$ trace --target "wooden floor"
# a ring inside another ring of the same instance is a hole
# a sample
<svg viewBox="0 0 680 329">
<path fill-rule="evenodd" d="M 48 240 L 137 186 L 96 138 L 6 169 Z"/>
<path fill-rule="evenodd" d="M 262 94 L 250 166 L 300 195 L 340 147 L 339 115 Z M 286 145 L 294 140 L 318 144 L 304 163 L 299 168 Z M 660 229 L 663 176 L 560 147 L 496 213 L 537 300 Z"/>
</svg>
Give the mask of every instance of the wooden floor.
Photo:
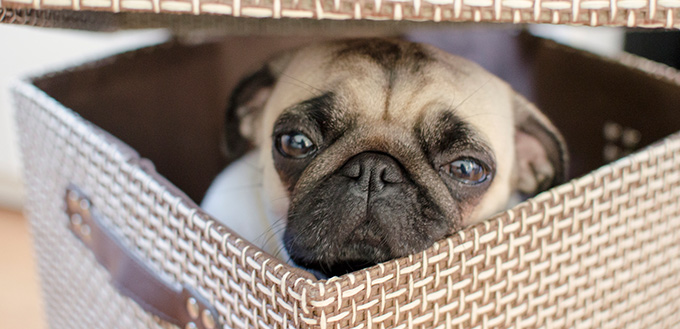
<svg viewBox="0 0 680 329">
<path fill-rule="evenodd" d="M 14 212 L 0 209 L 0 328 L 21 328 L 25 329 L 46 328 L 40 302 L 38 280 L 29 232 L 27 223 L 21 214 Z"/>
</svg>

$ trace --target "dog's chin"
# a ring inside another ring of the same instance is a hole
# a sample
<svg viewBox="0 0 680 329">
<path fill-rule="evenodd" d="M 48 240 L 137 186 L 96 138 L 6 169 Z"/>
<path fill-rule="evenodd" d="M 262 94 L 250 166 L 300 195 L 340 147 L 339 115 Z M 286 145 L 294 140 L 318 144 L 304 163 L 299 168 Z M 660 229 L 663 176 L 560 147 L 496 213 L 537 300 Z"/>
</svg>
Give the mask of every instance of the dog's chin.
<svg viewBox="0 0 680 329">
<path fill-rule="evenodd" d="M 366 220 L 353 229 L 345 232 L 340 232 L 339 227 L 333 234 L 321 234 L 302 236 L 297 235 L 294 231 L 287 228 L 284 234 L 284 245 L 292 261 L 297 265 L 310 271 L 320 279 L 342 275 L 369 267 L 393 259 L 405 256 L 415 251 L 422 250 L 433 243 L 434 239 L 422 237 L 409 243 L 407 236 L 412 235 L 407 232 L 400 234 L 393 232 L 389 233 L 385 230 L 374 225 L 374 221 Z"/>
<path fill-rule="evenodd" d="M 389 200 L 355 204 L 346 202 L 342 197 L 334 197 L 336 207 L 330 207 L 331 203 L 308 200 L 299 204 L 294 204 L 283 237 L 284 245 L 291 259 L 299 266 L 321 274 L 326 277 L 338 276 L 410 254 L 426 248 L 452 231 L 453 221 L 449 220 L 439 212 L 430 210 L 435 207 L 429 202 L 413 202 L 395 197 Z M 421 208 L 425 205 L 429 205 L 427 212 Z"/>
<path fill-rule="evenodd" d="M 377 245 L 369 241 L 365 243 L 357 242 L 345 245 L 339 253 L 333 257 L 325 257 L 321 260 L 317 260 L 318 257 L 303 250 L 288 249 L 291 258 L 295 264 L 308 270 L 321 279 L 342 275 L 372 266 L 384 261 L 397 257 L 397 255 L 390 255 L 384 245 Z"/>
</svg>

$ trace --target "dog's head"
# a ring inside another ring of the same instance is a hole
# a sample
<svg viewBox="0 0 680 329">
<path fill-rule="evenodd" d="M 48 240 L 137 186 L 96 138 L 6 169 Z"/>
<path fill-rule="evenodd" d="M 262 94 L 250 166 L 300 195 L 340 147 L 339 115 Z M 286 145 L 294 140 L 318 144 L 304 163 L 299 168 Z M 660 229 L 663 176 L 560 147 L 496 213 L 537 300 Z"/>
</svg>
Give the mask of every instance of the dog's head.
<svg viewBox="0 0 680 329">
<path fill-rule="evenodd" d="M 426 45 L 395 40 L 359 39 L 310 46 L 286 53 L 272 60 L 256 73 L 243 80 L 233 93 L 227 113 L 227 148 L 233 157 L 253 147 L 260 148 L 265 190 L 275 213 L 287 222 L 282 239 L 291 258 L 300 265 L 332 276 L 421 250 L 468 224 L 474 223 L 505 208 L 512 193 L 533 194 L 565 180 L 566 148 L 559 133 L 541 113 L 505 83 L 475 64 Z"/>
</svg>

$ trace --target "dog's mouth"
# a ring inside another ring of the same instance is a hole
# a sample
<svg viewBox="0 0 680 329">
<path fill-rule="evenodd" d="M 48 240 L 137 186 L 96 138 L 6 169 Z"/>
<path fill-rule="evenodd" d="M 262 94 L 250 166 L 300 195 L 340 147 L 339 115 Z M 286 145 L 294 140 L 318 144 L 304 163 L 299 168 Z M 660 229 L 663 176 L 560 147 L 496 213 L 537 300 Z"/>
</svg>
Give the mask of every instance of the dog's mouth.
<svg viewBox="0 0 680 329">
<path fill-rule="evenodd" d="M 400 205 L 373 205 L 368 212 L 358 211 L 358 207 L 340 207 L 331 210 L 328 204 L 344 204 L 336 200 L 332 202 L 305 202 L 305 211 L 293 211 L 294 216 L 290 216 L 283 238 L 284 245 L 292 261 L 299 266 L 308 269 L 319 278 L 339 276 L 375 265 L 393 259 L 405 256 L 426 248 L 452 231 L 453 222 L 437 212 L 432 215 L 420 208 L 422 204 L 396 198 Z"/>
<path fill-rule="evenodd" d="M 335 248 L 330 248 L 333 252 L 321 256 L 311 251 L 293 247 L 289 236 L 286 243 L 291 258 L 298 266 L 306 268 L 320 278 L 324 278 L 342 275 L 375 265 L 379 263 L 390 259 L 395 256 L 390 249 L 387 235 L 378 228 L 372 226 L 370 221 L 366 221 L 347 234 L 342 242 L 338 243 Z"/>
<path fill-rule="evenodd" d="M 308 270 L 320 279 L 324 279 L 334 276 L 339 276 L 369 267 L 373 266 L 381 262 L 389 259 L 391 257 L 385 257 L 381 259 L 369 258 L 342 257 L 352 255 L 371 255 L 384 254 L 384 250 L 380 250 L 380 246 L 375 246 L 365 242 L 359 242 L 345 245 L 344 249 L 349 251 L 341 254 L 333 259 L 326 259 L 318 261 L 311 261 L 304 257 L 300 257 L 299 252 L 295 255 L 290 255 L 295 264 Z"/>
<path fill-rule="evenodd" d="M 302 263 L 294 262 L 298 266 L 306 269 L 318 279 L 326 279 L 335 276 L 339 276 L 369 267 L 377 264 L 377 263 L 364 260 L 347 260 L 342 262 L 330 264 L 318 263 Z"/>
</svg>

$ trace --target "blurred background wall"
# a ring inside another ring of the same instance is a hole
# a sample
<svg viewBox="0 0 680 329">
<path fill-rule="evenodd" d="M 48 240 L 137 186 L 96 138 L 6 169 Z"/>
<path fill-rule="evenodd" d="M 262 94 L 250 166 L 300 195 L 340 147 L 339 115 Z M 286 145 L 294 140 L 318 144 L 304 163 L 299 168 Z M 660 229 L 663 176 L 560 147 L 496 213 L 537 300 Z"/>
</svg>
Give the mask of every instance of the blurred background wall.
<svg viewBox="0 0 680 329">
<path fill-rule="evenodd" d="M 126 50 L 163 41 L 168 37 L 166 32 L 158 30 L 111 33 L 98 33 L 53 29 L 44 29 L 0 24 L 0 71 L 0 208 L 20 209 L 24 198 L 24 192 L 21 174 L 21 165 L 15 131 L 9 88 L 12 80 L 29 75 L 66 67 L 90 59 L 95 59 Z"/>
</svg>

